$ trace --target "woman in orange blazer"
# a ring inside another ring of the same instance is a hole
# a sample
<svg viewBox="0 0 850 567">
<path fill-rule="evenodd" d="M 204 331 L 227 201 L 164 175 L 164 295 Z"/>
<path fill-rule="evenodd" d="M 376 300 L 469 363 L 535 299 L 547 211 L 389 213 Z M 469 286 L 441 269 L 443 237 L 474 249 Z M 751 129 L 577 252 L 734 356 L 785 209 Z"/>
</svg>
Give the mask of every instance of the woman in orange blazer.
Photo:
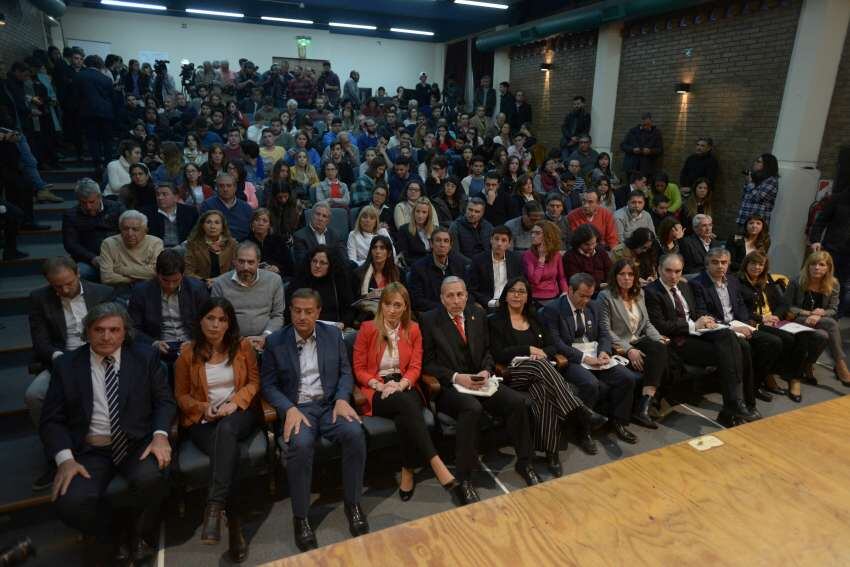
<svg viewBox="0 0 850 567">
<path fill-rule="evenodd" d="M 202 544 L 217 544 L 221 537 L 221 514 L 224 509 L 228 517 L 230 555 L 234 562 L 241 562 L 247 557 L 248 549 L 236 511 L 238 498 L 235 494 L 238 483 L 239 441 L 252 435 L 260 425 L 259 413 L 255 404 L 260 385 L 256 354 L 248 339 L 241 339 L 235 312 L 231 303 L 225 298 L 213 297 L 206 302 L 200 311 L 194 332 L 195 341 L 185 344 L 175 365 L 175 395 L 181 414 L 181 427 L 186 428 L 195 445 L 211 458 L 210 484 L 201 537 Z"/>
<path fill-rule="evenodd" d="M 438 455 L 422 415 L 422 396 L 417 390 L 422 364 L 422 338 L 418 324 L 411 320 L 411 304 L 408 292 L 401 283 L 395 282 L 388 285 L 383 289 L 375 318 L 362 324 L 359 330 L 354 349 L 354 372 L 359 389 L 366 399 L 363 414 L 384 417 L 394 420 L 401 439 L 401 456 L 402 464 L 399 495 L 404 502 L 410 500 L 414 491 L 414 468 L 417 464 L 417 450 L 426 457 L 438 480 L 457 502 L 462 501 L 460 493 L 461 488 Z"/>
</svg>

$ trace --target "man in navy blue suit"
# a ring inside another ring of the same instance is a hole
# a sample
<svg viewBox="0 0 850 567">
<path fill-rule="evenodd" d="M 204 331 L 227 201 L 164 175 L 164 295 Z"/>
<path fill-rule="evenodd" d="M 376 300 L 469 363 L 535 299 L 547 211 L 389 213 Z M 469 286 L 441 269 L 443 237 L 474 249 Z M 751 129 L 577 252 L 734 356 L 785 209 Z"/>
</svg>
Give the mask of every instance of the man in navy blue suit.
<svg viewBox="0 0 850 567">
<path fill-rule="evenodd" d="M 131 342 L 131 329 L 129 317 L 123 307 L 115 303 L 102 303 L 89 310 L 82 324 L 88 343 L 56 359 L 40 422 L 40 435 L 47 452 L 56 462 L 58 468 L 53 485 L 53 496 L 59 517 L 64 523 L 89 535 L 96 536 L 100 544 L 115 544 L 113 561 L 141 561 L 154 552 L 150 544 L 160 503 L 167 490 L 166 474 L 171 460 L 171 450 L 167 433 L 176 414 L 176 405 L 156 351 L 147 346 Z M 124 476 L 129 486 L 132 514 L 116 518 L 106 494 L 110 481 L 116 476 Z M 125 528 L 129 533 L 130 549 L 124 543 Z"/>
<path fill-rule="evenodd" d="M 543 307 L 542 315 L 559 352 L 570 360 L 566 372 L 566 379 L 575 385 L 581 398 L 588 407 L 593 408 L 599 399 L 601 391 L 600 382 L 607 386 L 610 417 L 614 432 L 624 442 L 632 444 L 637 443 L 637 436 L 627 429 L 632 414 L 633 394 L 638 374 L 619 364 L 607 369 L 602 370 L 610 361 L 612 343 L 607 331 L 600 326 L 600 308 L 596 301 L 591 301 L 595 288 L 595 280 L 590 274 L 578 273 L 569 278 L 570 292 Z M 580 445 L 584 451 L 594 455 L 598 450 L 594 441 L 588 436 L 580 440 Z M 584 352 L 572 345 L 597 341 L 596 357 Z M 584 368 L 582 364 L 590 366 L 591 370 Z"/>
<path fill-rule="evenodd" d="M 317 322 L 321 309 L 321 297 L 315 290 L 299 289 L 293 293 L 290 305 L 292 324 L 271 334 L 267 339 L 262 359 L 261 381 L 263 398 L 274 407 L 283 424 L 283 439 L 287 446 L 284 453 L 290 495 L 292 500 L 296 546 L 303 551 L 317 547 L 317 540 L 308 520 L 314 449 L 319 435 L 341 445 L 345 511 L 351 534 L 355 537 L 369 532 L 367 518 L 360 505 L 366 456 L 365 436 L 359 417 L 349 402 L 352 394 L 353 380 L 346 347 L 339 329 L 335 326 Z"/>
<path fill-rule="evenodd" d="M 738 334 L 742 355 L 743 371 L 742 380 L 744 401 L 748 409 L 758 417 L 759 413 L 756 409 L 756 398 L 770 402 L 773 398 L 763 387 L 767 375 L 773 373 L 777 363 L 782 359 L 782 342 L 779 337 L 757 330 L 753 331 L 748 327 L 731 324 L 735 321 L 746 324 L 753 319 L 744 302 L 740 290 L 740 284 L 737 277 L 726 278 L 731 258 L 730 252 L 724 248 L 716 247 L 709 250 L 706 256 L 706 269 L 691 281 L 694 291 L 698 311 L 710 315 L 716 322 L 731 326 L 732 330 Z"/>
</svg>

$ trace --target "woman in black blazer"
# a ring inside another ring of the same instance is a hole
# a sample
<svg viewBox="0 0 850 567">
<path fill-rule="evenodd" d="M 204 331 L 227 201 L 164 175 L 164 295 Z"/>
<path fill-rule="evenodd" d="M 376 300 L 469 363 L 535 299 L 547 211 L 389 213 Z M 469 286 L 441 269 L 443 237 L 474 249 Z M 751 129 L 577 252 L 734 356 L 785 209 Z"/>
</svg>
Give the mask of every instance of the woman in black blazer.
<svg viewBox="0 0 850 567">
<path fill-rule="evenodd" d="M 255 243 L 260 251 L 261 268 L 277 273 L 282 279 L 291 279 L 294 275 L 293 261 L 290 249 L 283 237 L 272 230 L 271 212 L 265 208 L 258 208 L 253 212 L 250 226 L 251 231 L 247 239 Z"/>
<path fill-rule="evenodd" d="M 504 372 L 505 383 L 515 390 L 528 391 L 532 401 L 532 413 L 535 423 L 534 435 L 536 448 L 546 452 L 548 466 L 554 477 L 561 477 L 562 471 L 558 450 L 562 422 L 572 415 L 578 418 L 584 433 L 589 434 L 592 413 L 584 404 L 552 363 L 556 350 L 547 329 L 537 318 L 530 299 L 531 288 L 524 277 L 516 277 L 507 282 L 500 298 L 498 311 L 488 318 L 490 337 L 490 349 L 496 362 L 505 366 L 512 365 Z M 529 357 L 516 364 L 511 364 L 515 357 Z"/>
</svg>

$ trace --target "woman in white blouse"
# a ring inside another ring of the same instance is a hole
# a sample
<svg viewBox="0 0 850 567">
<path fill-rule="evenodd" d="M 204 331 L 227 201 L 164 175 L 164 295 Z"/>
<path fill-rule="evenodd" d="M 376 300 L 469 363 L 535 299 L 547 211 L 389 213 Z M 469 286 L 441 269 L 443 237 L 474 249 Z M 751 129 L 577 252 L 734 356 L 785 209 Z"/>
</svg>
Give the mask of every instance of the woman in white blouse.
<svg viewBox="0 0 850 567">
<path fill-rule="evenodd" d="M 360 210 L 357 217 L 354 228 L 349 234 L 347 244 L 347 248 L 349 260 L 356 263 L 358 266 L 363 264 L 367 256 L 372 239 L 377 235 L 383 235 L 390 239 L 390 236 L 386 229 L 379 226 L 379 219 L 377 210 L 369 204 Z M 395 249 L 393 246 L 393 256 L 395 256 Z"/>
</svg>

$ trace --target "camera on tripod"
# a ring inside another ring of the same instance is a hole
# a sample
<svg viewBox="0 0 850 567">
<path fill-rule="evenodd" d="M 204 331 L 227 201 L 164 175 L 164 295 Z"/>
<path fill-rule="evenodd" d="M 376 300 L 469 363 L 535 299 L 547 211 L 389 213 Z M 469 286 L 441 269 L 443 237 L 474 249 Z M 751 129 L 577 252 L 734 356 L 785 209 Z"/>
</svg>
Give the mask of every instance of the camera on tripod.
<svg viewBox="0 0 850 567">
<path fill-rule="evenodd" d="M 153 67 L 154 71 L 159 74 L 163 74 L 167 73 L 167 64 L 171 62 L 168 60 L 155 60 Z"/>
<path fill-rule="evenodd" d="M 195 67 L 194 63 L 185 63 L 181 65 L 181 69 L 180 73 L 181 81 L 182 86 L 186 88 L 190 87 L 194 85 L 195 77 Z"/>
</svg>

